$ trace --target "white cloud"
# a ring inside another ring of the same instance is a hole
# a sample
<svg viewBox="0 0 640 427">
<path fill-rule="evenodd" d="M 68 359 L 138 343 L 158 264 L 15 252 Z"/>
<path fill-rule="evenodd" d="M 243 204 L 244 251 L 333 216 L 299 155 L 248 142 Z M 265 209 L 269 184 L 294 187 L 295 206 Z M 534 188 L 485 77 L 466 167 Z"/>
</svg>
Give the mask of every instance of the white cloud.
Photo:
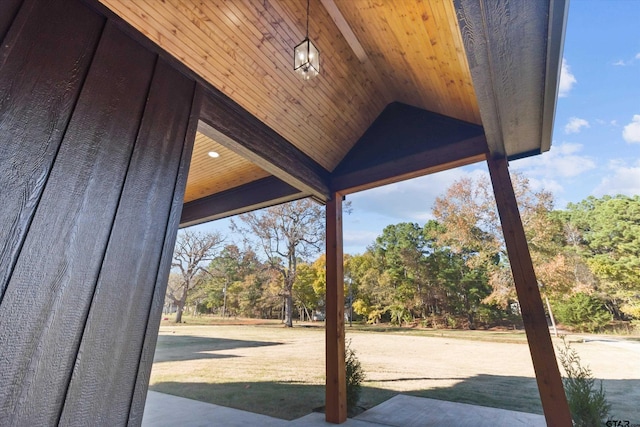
<svg viewBox="0 0 640 427">
<path fill-rule="evenodd" d="M 573 133 L 579 133 L 582 128 L 588 128 L 591 126 L 587 120 L 575 117 L 571 117 L 568 123 L 565 125 L 564 132 L 568 134 Z"/>
<path fill-rule="evenodd" d="M 624 126 L 622 135 L 624 140 L 629 143 L 640 143 L 640 115 L 634 115 L 631 122 L 625 126 Z"/>
<path fill-rule="evenodd" d="M 564 57 L 562 60 L 560 79 L 559 86 L 559 97 L 566 97 L 573 86 L 577 81 L 574 75 L 571 73 L 570 68 Z"/>
<path fill-rule="evenodd" d="M 595 121 L 597 125 L 606 126 L 616 127 L 619 125 L 618 124 L 617 120 L 607 120 L 609 121 L 602 119 L 596 119 Z"/>
<path fill-rule="evenodd" d="M 563 195 L 568 189 L 565 185 L 571 186 L 576 179 L 580 181 L 580 176 L 596 168 L 596 162 L 589 157 L 582 154 L 583 145 L 575 143 L 553 144 L 549 151 L 539 155 L 521 159 L 510 162 L 511 169 L 520 172 L 529 179 L 530 187 L 535 191 L 543 190 L 550 191 L 556 200 L 563 200 Z"/>
<path fill-rule="evenodd" d="M 345 227 L 344 232 L 343 242 L 345 248 L 345 252 L 350 253 L 361 251 L 360 249 L 369 245 L 373 243 L 380 233 L 370 230 L 354 230 L 353 227 Z M 350 249 L 352 248 L 356 250 Z"/>
<path fill-rule="evenodd" d="M 583 147 L 581 144 L 573 143 L 564 143 L 553 145 L 549 151 L 538 156 L 534 156 L 518 160 L 512 162 L 513 167 L 524 172 L 528 176 L 536 178 L 550 183 L 558 178 L 566 178 L 575 177 L 595 168 L 596 164 L 591 158 L 580 154 Z"/>
<path fill-rule="evenodd" d="M 450 185 L 455 181 L 465 177 L 475 179 L 483 175 L 488 176 L 485 162 L 477 164 L 453 169 L 352 194 L 347 196 L 347 200 L 352 203 L 352 214 L 343 216 L 344 238 L 344 253 L 362 253 L 382 232 L 385 226 L 402 222 L 415 222 L 421 225 L 433 218 L 432 210 L 436 197 L 443 196 Z"/>
<path fill-rule="evenodd" d="M 554 194 L 559 194 L 564 191 L 564 187 L 557 181 L 553 179 L 546 179 L 548 178 L 539 179 L 534 177 L 530 177 L 527 173 L 526 177 L 527 176 L 531 189 L 535 191 L 540 191 L 542 190 L 549 191 Z"/>
<path fill-rule="evenodd" d="M 484 170 L 477 166 L 453 169 L 434 174 L 376 188 L 351 195 L 346 198 L 351 201 L 353 209 L 352 222 L 362 211 L 384 218 L 387 223 L 413 221 L 421 224 L 432 218 L 432 208 L 436 197 L 442 196 L 450 185 L 455 181 L 464 177 L 475 177 L 482 174 L 487 174 L 486 167 Z"/>
<path fill-rule="evenodd" d="M 599 197 L 606 195 L 614 195 L 621 194 L 631 196 L 640 194 L 640 159 L 634 164 L 628 165 L 623 161 L 611 161 L 608 166 L 609 174 L 602 179 L 598 185 L 593 191 L 594 196 Z"/>
<path fill-rule="evenodd" d="M 634 57 L 630 59 L 625 61 L 626 60 L 621 59 L 613 63 L 614 66 L 626 66 L 633 65 L 635 61 L 636 60 L 640 59 L 640 53 L 637 53 Z"/>
</svg>

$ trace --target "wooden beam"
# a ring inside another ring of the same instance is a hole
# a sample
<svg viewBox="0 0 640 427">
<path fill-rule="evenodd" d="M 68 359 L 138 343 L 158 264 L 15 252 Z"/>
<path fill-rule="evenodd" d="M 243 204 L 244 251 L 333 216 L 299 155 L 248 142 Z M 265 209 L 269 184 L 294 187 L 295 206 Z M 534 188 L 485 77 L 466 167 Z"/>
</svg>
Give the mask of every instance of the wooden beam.
<svg viewBox="0 0 640 427">
<path fill-rule="evenodd" d="M 325 409 L 326 421 L 338 424 L 346 421 L 347 416 L 346 397 L 345 333 L 344 324 L 344 297 L 343 252 L 342 211 L 342 195 L 335 192 L 326 205 L 326 391 L 326 405 Z"/>
<path fill-rule="evenodd" d="M 334 0 L 321 0 L 322 4 L 347 43 L 360 62 L 361 66 L 364 70 L 365 74 L 371 76 L 375 83 L 375 88 L 386 102 L 390 102 L 397 98 L 392 92 L 391 85 L 382 78 L 380 71 L 370 59 L 360 42 Z"/>
<path fill-rule="evenodd" d="M 340 11 L 334 0 L 321 0 L 321 2 L 338 28 L 338 29 L 360 62 L 364 63 L 368 61 L 368 56 L 351 28 Z"/>
<path fill-rule="evenodd" d="M 483 160 L 489 151 L 483 128 L 477 125 L 401 103 L 395 102 L 388 105 L 333 172 L 331 178 L 331 189 L 345 194 L 472 163 Z"/>
<path fill-rule="evenodd" d="M 530 255 L 514 192 L 509 174 L 507 160 L 503 158 L 487 158 L 488 165 L 509 258 L 529 346 L 546 421 L 548 426 L 572 426 L 571 416 L 556 359 L 532 261 Z"/>
<path fill-rule="evenodd" d="M 197 130 L 220 144 L 236 152 L 277 177 L 320 201 L 325 202 L 329 199 L 329 173 L 324 168 L 254 116 L 249 113 L 228 97 L 213 88 L 209 88 L 206 92 L 201 110 L 201 121 Z"/>
<path fill-rule="evenodd" d="M 180 222 L 180 227 L 186 227 L 209 221 L 243 213 L 282 203 L 299 199 L 308 196 L 278 178 L 271 176 L 206 197 L 189 202 L 184 205 Z"/>
<path fill-rule="evenodd" d="M 480 136 L 445 146 L 435 148 L 395 160 L 385 162 L 371 167 L 332 177 L 331 185 L 333 190 L 348 194 L 400 181 L 430 174 L 474 163 L 485 160 L 488 151 L 485 136 Z"/>
</svg>

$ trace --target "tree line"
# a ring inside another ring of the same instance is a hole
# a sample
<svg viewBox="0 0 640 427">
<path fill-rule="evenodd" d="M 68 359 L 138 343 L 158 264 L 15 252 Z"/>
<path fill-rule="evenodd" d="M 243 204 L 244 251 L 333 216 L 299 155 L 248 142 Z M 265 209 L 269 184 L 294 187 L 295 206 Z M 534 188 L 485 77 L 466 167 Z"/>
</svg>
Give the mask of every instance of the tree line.
<svg viewBox="0 0 640 427">
<path fill-rule="evenodd" d="M 387 322 L 397 325 L 409 324 L 430 327 L 476 328 L 500 325 L 511 326 L 520 324 L 519 308 L 491 186 L 487 177 L 458 179 L 436 200 L 432 210 L 433 218 L 422 225 L 410 222 L 388 225 L 363 254 L 344 255 L 346 310 L 356 318 L 370 323 Z M 308 318 L 323 311 L 326 291 L 323 208 L 310 200 L 302 200 L 239 216 L 232 224 L 230 232 L 243 237 L 243 245 L 227 244 L 220 233 L 201 234 L 187 230 L 179 234 L 166 300 L 177 307 L 179 322 L 185 306 L 197 313 L 213 313 L 221 315 L 282 319 L 290 327 L 294 318 Z M 595 331 L 613 322 L 638 322 L 640 318 L 640 196 L 618 196 L 590 197 L 563 210 L 554 210 L 551 192 L 533 190 L 525 177 L 515 173 L 512 178 L 531 254 L 542 293 L 555 315 L 563 324 L 583 330 Z"/>
</svg>

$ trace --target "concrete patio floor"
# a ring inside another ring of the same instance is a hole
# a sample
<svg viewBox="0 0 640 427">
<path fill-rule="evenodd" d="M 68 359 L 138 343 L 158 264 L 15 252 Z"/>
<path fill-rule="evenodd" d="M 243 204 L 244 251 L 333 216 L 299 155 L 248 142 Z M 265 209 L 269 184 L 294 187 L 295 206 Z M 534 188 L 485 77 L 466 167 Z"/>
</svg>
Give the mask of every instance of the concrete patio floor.
<svg viewBox="0 0 640 427">
<path fill-rule="evenodd" d="M 453 425 L 460 427 L 529 426 L 534 427 L 546 425 L 544 417 L 540 415 L 487 407 L 402 395 L 398 395 L 341 424 L 346 427 L 378 427 L 382 426 L 405 427 L 419 427 Z M 208 426 L 243 427 L 248 426 L 275 427 L 316 427 L 333 425 L 324 421 L 324 414 L 312 413 L 298 419 L 290 421 L 161 393 L 149 391 L 142 423 L 143 427 Z"/>
</svg>

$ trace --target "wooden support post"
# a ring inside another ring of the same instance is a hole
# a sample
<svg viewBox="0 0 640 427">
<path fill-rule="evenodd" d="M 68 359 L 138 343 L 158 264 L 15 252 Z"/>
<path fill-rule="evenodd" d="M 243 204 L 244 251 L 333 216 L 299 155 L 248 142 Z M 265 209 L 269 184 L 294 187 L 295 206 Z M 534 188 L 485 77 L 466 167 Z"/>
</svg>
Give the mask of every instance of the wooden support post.
<svg viewBox="0 0 640 427">
<path fill-rule="evenodd" d="M 347 417 L 346 396 L 345 336 L 344 317 L 343 237 L 342 230 L 342 194 L 334 193 L 326 206 L 326 326 L 326 404 L 325 413 L 326 421 L 337 424 L 345 422 Z"/>
<path fill-rule="evenodd" d="M 508 169 L 507 160 L 503 158 L 495 159 L 487 158 L 488 164 L 497 205 L 523 319 L 546 421 L 548 426 L 572 426 L 572 421 L 557 362 L 535 274 Z"/>
</svg>

